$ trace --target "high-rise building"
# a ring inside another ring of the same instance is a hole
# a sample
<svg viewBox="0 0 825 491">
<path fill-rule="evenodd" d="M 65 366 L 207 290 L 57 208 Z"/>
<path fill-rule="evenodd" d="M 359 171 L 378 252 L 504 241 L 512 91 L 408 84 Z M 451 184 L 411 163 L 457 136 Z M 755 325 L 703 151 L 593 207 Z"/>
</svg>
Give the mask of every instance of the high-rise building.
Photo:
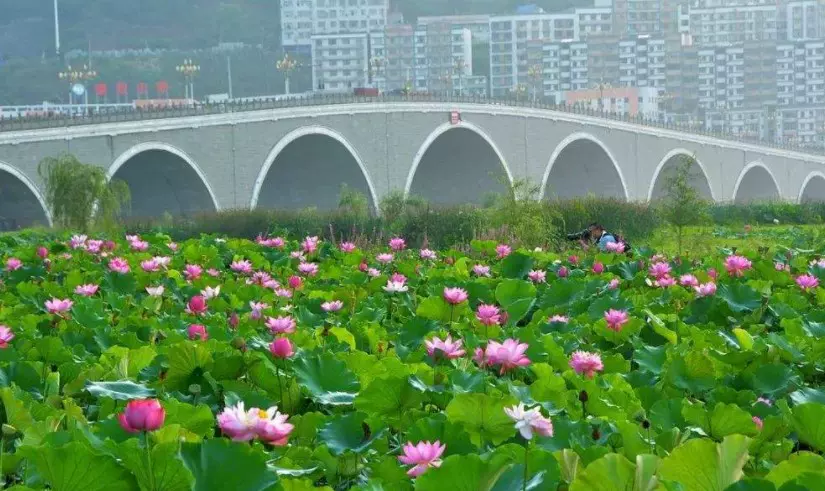
<svg viewBox="0 0 825 491">
<path fill-rule="evenodd" d="M 825 37 L 825 0 L 778 0 L 777 5 L 778 11 L 778 27 L 781 40 L 792 41 L 800 41 L 817 39 Z"/>
<path fill-rule="evenodd" d="M 560 93 L 571 91 L 577 91 L 589 88 L 588 66 L 587 62 L 588 56 L 588 43 L 580 41 L 565 40 L 557 42 L 546 42 L 542 44 L 542 94 L 545 98 L 554 99 L 559 103 Z"/>
<path fill-rule="evenodd" d="M 370 75 L 369 70 L 369 37 L 367 33 L 355 33 L 351 34 L 318 34 L 311 36 L 312 76 L 313 87 L 326 91 L 341 92 L 350 91 L 355 88 L 369 86 Z"/>
<path fill-rule="evenodd" d="M 405 24 L 388 26 L 384 31 L 371 35 L 371 66 L 374 72 L 374 80 L 379 88 L 387 92 L 409 89 L 413 88 L 415 77 L 415 43 L 413 26 Z"/>
<path fill-rule="evenodd" d="M 286 49 L 310 45 L 312 35 L 319 35 L 340 34 L 382 31 L 387 23 L 389 0 L 281 0 L 281 16 L 282 44 Z"/>
<path fill-rule="evenodd" d="M 700 0 L 689 7 L 689 31 L 694 43 L 704 47 L 725 45 L 731 43 L 737 43 L 756 40 L 777 40 L 779 35 L 778 26 L 778 12 L 776 0 Z"/>
<path fill-rule="evenodd" d="M 633 38 L 620 41 L 618 45 L 619 67 L 619 85 L 627 87 L 652 87 L 664 90 L 666 85 L 666 64 L 665 41 L 662 37 L 656 38 L 647 35 L 640 35 Z"/>
<path fill-rule="evenodd" d="M 801 41 L 794 43 L 781 43 L 776 48 L 776 82 L 775 87 L 778 106 L 784 106 L 825 104 L 825 41 L 819 40 L 817 41 Z"/>
<path fill-rule="evenodd" d="M 422 16 L 417 18 L 417 28 L 425 28 L 430 25 L 435 24 L 448 24 L 452 28 L 467 29 L 471 32 L 473 43 L 485 43 L 489 41 L 490 35 L 489 15 L 481 14 L 483 15 L 458 15 L 436 16 Z"/>
</svg>

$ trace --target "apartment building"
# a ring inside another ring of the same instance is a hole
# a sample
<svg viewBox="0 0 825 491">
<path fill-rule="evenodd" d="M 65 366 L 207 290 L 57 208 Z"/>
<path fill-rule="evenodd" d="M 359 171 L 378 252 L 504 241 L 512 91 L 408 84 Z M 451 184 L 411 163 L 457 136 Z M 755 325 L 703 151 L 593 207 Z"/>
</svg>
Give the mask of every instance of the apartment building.
<svg viewBox="0 0 825 491">
<path fill-rule="evenodd" d="M 370 64 L 369 49 L 370 39 L 368 33 L 353 33 L 351 34 L 318 34 L 311 36 L 312 76 L 312 86 L 319 90 L 334 92 L 346 92 L 358 87 L 366 87 L 370 85 Z"/>
<path fill-rule="evenodd" d="M 652 87 L 664 90 L 666 85 L 666 63 L 665 42 L 664 38 L 653 38 L 649 35 L 640 35 L 630 39 L 621 40 L 618 45 L 619 69 L 618 75 L 620 86 L 629 87 Z"/>
<path fill-rule="evenodd" d="M 703 46 L 716 46 L 758 40 L 775 40 L 779 38 L 779 31 L 778 27 L 779 13 L 775 0 L 700 0 L 694 2 L 689 8 L 689 31 L 694 43 Z"/>
<path fill-rule="evenodd" d="M 487 43 L 490 39 L 490 30 L 489 15 L 449 15 L 447 16 L 426 16 L 418 17 L 416 25 L 420 28 L 427 28 L 427 26 L 434 24 L 448 24 L 451 28 L 468 29 L 471 33 L 473 43 Z"/>
<path fill-rule="evenodd" d="M 383 91 L 388 92 L 407 89 L 411 90 L 413 86 L 415 77 L 415 31 L 412 25 L 402 24 L 388 26 L 384 31 L 373 34 L 371 38 L 371 66 L 374 81 L 377 87 Z"/>
<path fill-rule="evenodd" d="M 610 88 L 594 88 L 561 92 L 557 97 L 558 103 L 594 111 L 601 111 L 630 116 L 643 116 L 647 118 L 657 118 L 659 114 L 659 93 L 657 89 L 650 87 L 612 87 Z"/>
<path fill-rule="evenodd" d="M 547 99 L 556 99 L 556 103 L 560 102 L 560 93 L 571 91 L 577 91 L 589 88 L 590 79 L 588 75 L 588 44 L 581 41 L 564 40 L 557 42 L 546 42 L 541 44 L 542 59 L 541 64 L 542 69 L 541 76 L 541 94 Z"/>
<path fill-rule="evenodd" d="M 801 41 L 819 39 L 825 37 L 825 0 L 780 0 L 776 3 L 779 10 L 778 26 L 781 40 L 792 41 Z"/>
<path fill-rule="evenodd" d="M 323 35 L 382 31 L 387 24 L 389 5 L 389 0 L 281 0 L 281 33 L 283 46 L 288 49 L 309 46 L 313 35 Z"/>
<path fill-rule="evenodd" d="M 776 91 L 777 105 L 785 107 L 825 104 L 825 40 L 817 41 L 801 41 L 793 43 L 781 43 L 776 48 Z"/>
</svg>

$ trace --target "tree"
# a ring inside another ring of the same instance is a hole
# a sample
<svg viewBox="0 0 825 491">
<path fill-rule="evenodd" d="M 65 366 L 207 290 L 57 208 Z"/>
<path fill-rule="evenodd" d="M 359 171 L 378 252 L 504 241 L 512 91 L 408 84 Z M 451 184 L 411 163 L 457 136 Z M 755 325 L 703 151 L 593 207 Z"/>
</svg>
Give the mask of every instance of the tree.
<svg viewBox="0 0 825 491">
<path fill-rule="evenodd" d="M 545 244 L 554 240 L 556 229 L 554 223 L 559 217 L 555 210 L 540 199 L 540 186 L 533 184 L 528 179 L 517 180 L 511 183 L 505 177 L 500 181 L 507 186 L 507 190 L 492 197 L 492 202 L 488 205 L 488 210 L 491 224 L 495 229 L 506 231 L 510 239 L 517 241 L 523 245 L 532 247 Z"/>
<path fill-rule="evenodd" d="M 85 232 L 93 228 L 106 228 L 115 225 L 121 208 L 130 202 L 130 192 L 125 182 L 120 180 L 108 180 L 104 169 L 93 165 L 82 163 L 73 155 L 65 153 L 57 157 L 47 157 L 39 163 L 38 172 L 45 185 L 45 198 L 55 224 L 60 227 Z"/>
<path fill-rule="evenodd" d="M 681 254 L 684 228 L 691 225 L 699 225 L 707 216 L 708 202 L 692 184 L 696 173 L 700 171 L 694 157 L 683 156 L 675 171 L 665 180 L 665 195 L 661 203 L 662 217 L 675 229 L 678 253 Z"/>
</svg>

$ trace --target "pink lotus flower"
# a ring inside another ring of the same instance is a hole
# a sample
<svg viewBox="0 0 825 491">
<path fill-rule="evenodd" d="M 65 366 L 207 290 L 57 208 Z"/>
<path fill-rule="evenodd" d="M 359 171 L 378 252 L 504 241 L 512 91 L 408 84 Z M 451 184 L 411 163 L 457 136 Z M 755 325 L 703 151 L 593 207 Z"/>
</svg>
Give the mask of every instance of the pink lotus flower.
<svg viewBox="0 0 825 491">
<path fill-rule="evenodd" d="M 756 403 L 761 403 L 767 406 L 771 407 L 773 404 L 771 400 L 763 397 L 758 397 L 756 401 Z"/>
<path fill-rule="evenodd" d="M 253 272 L 253 268 L 251 262 L 248 260 L 239 260 L 237 261 L 233 261 L 230 265 L 230 269 L 235 272 L 240 274 L 249 275 Z"/>
<path fill-rule="evenodd" d="M 322 303 L 321 306 L 322 310 L 329 313 L 334 312 L 340 311 L 343 307 L 343 302 L 339 300 L 331 301 Z"/>
<path fill-rule="evenodd" d="M 475 275 L 481 277 L 490 277 L 490 267 L 488 266 L 483 265 L 479 264 L 475 264 L 477 265 L 474 265 L 472 270 Z"/>
<path fill-rule="evenodd" d="M 623 325 L 629 321 L 629 316 L 627 312 L 620 310 L 610 309 L 604 313 L 604 317 L 607 323 L 608 330 L 609 329 L 619 333 L 622 329 Z"/>
<path fill-rule="evenodd" d="M 316 235 L 311 237 L 306 237 L 304 241 L 302 242 L 301 246 L 303 250 L 306 254 L 312 254 L 318 249 L 319 239 Z"/>
<path fill-rule="evenodd" d="M 424 260 L 436 260 L 437 256 L 436 252 L 429 249 L 421 249 L 419 252 L 419 257 Z"/>
<path fill-rule="evenodd" d="M 158 265 L 165 269 L 170 265 L 171 261 L 171 257 L 165 256 L 156 256 L 152 258 Z"/>
<path fill-rule="evenodd" d="M 808 291 L 817 287 L 819 283 L 818 278 L 812 275 L 808 274 L 804 274 L 796 277 L 795 281 L 798 286 L 804 291 Z"/>
<path fill-rule="evenodd" d="M 217 419 L 218 425 L 224 435 L 228 436 L 234 441 L 250 441 L 256 437 L 256 425 L 259 418 L 259 409 L 252 407 L 249 411 L 245 410 L 244 404 L 241 400 L 236 406 L 228 406 L 218 415 Z"/>
<path fill-rule="evenodd" d="M 459 339 L 454 341 L 449 334 L 444 341 L 437 337 L 435 337 L 430 340 L 426 340 L 425 343 L 428 355 L 432 358 L 435 359 L 442 357 L 449 359 L 455 359 L 465 355 L 465 350 L 462 349 L 463 341 Z"/>
<path fill-rule="evenodd" d="M 70 240 L 70 247 L 73 249 L 80 249 L 85 248 L 86 242 L 88 238 L 86 235 L 73 235 Z"/>
<path fill-rule="evenodd" d="M 400 237 L 395 237 L 389 240 L 389 245 L 390 249 L 397 252 L 404 250 L 406 247 L 406 243 L 404 239 Z"/>
<path fill-rule="evenodd" d="M 189 281 L 194 281 L 199 279 L 204 269 L 200 265 L 187 264 L 184 269 L 184 274 L 185 278 Z"/>
<path fill-rule="evenodd" d="M 228 317 L 227 323 L 231 330 L 232 329 L 237 329 L 238 326 L 240 321 L 238 314 L 236 312 L 232 312 Z"/>
<path fill-rule="evenodd" d="M 256 284 L 264 287 L 266 283 L 272 280 L 271 274 L 263 271 L 259 271 L 252 274 L 251 278 L 247 279 L 247 284 Z"/>
<path fill-rule="evenodd" d="M 618 288 L 620 284 L 620 280 L 616 278 L 613 278 L 608 284 L 608 289 L 613 290 L 617 289 Z"/>
<path fill-rule="evenodd" d="M 9 343 L 16 337 L 10 327 L 4 325 L 0 325 L 0 349 L 4 349 L 8 347 Z"/>
<path fill-rule="evenodd" d="M 593 273 L 597 274 L 601 274 L 604 272 L 605 268 L 604 264 L 600 262 L 594 262 L 592 269 Z"/>
<path fill-rule="evenodd" d="M 490 365 L 490 363 L 486 355 L 486 351 L 479 347 L 474 350 L 473 360 L 480 368 L 484 368 Z"/>
<path fill-rule="evenodd" d="M 207 302 L 204 296 L 199 295 L 195 295 L 189 300 L 188 305 L 186 311 L 193 315 L 201 315 L 207 313 Z"/>
<path fill-rule="evenodd" d="M 485 352 L 485 356 L 491 366 L 500 365 L 500 375 L 518 367 L 528 366 L 531 362 L 525 355 L 526 350 L 528 349 L 529 345 L 525 343 L 519 343 L 519 341 L 514 339 L 506 339 L 502 344 L 495 341 L 490 341 L 487 345 Z"/>
<path fill-rule="evenodd" d="M 115 257 L 109 261 L 108 265 L 110 270 L 117 273 L 122 274 L 129 273 L 130 267 L 127 261 L 123 258 Z"/>
<path fill-rule="evenodd" d="M 265 238 L 259 235 L 256 239 L 257 243 L 266 247 L 277 248 L 283 248 L 285 245 L 285 241 L 282 237 L 269 238 Z"/>
<path fill-rule="evenodd" d="M 146 272 L 156 272 L 161 269 L 161 265 L 154 258 L 149 260 L 145 260 L 141 262 L 141 268 Z"/>
<path fill-rule="evenodd" d="M 266 303 L 250 301 L 249 304 L 251 310 L 250 314 L 250 318 L 254 320 L 258 320 L 262 318 L 262 311 L 270 307 Z"/>
<path fill-rule="evenodd" d="M 496 254 L 498 259 L 502 259 L 508 256 L 512 253 L 512 250 L 510 246 L 506 244 L 500 244 L 495 247 Z"/>
<path fill-rule="evenodd" d="M 176 252 L 178 249 L 178 244 L 174 242 L 170 242 L 165 245 L 173 252 Z"/>
<path fill-rule="evenodd" d="M 277 338 L 269 345 L 270 353 L 276 358 L 280 359 L 284 359 L 289 358 L 294 355 L 294 350 L 292 344 L 288 338 Z"/>
<path fill-rule="evenodd" d="M 718 279 L 718 273 L 716 269 L 712 268 L 711 268 L 709 269 L 708 269 L 707 273 L 710 278 L 715 281 Z"/>
<path fill-rule="evenodd" d="M 302 275 L 309 276 L 313 276 L 317 275 L 319 269 L 318 265 L 314 263 L 309 263 L 303 262 L 298 265 L 298 270 Z"/>
<path fill-rule="evenodd" d="M 441 457 L 447 446 L 442 444 L 437 439 L 433 444 L 426 440 L 415 445 L 410 442 L 403 446 L 403 450 L 404 454 L 398 457 L 399 461 L 406 465 L 411 465 L 415 466 L 407 472 L 407 476 L 416 477 L 421 475 L 428 469 L 434 467 L 440 467 L 442 463 Z"/>
<path fill-rule="evenodd" d="M 542 270 L 531 270 L 528 274 L 528 278 L 534 283 L 544 283 L 546 280 L 546 272 Z"/>
<path fill-rule="evenodd" d="M 466 301 L 468 298 L 468 293 L 464 289 L 458 288 L 453 288 L 445 287 L 443 291 L 443 297 L 448 303 L 452 305 L 456 305 Z"/>
<path fill-rule="evenodd" d="M 390 277 L 390 281 L 391 281 L 404 284 L 407 282 L 407 277 L 404 275 L 400 273 L 393 273 Z"/>
<path fill-rule="evenodd" d="M 220 271 L 217 269 L 213 268 L 209 268 L 208 270 L 207 268 L 207 274 L 212 277 L 216 277 L 220 276 Z"/>
<path fill-rule="evenodd" d="M 543 416 L 538 406 L 532 409 L 526 410 L 523 403 L 510 407 L 504 408 L 504 412 L 515 422 L 515 428 L 525 440 L 532 440 L 534 432 L 541 436 L 548 437 L 553 437 L 553 426 L 551 420 Z"/>
<path fill-rule="evenodd" d="M 567 267 L 563 266 L 561 266 L 558 270 L 556 275 L 560 278 L 565 278 L 569 276 L 569 271 Z"/>
<path fill-rule="evenodd" d="M 393 254 L 389 253 L 381 253 L 376 256 L 376 260 L 380 263 L 383 264 L 387 264 L 391 263 L 394 259 L 394 258 Z"/>
<path fill-rule="evenodd" d="M 372 268 L 367 268 L 366 272 L 368 276 L 373 278 L 377 277 L 381 275 L 381 273 L 378 269 Z"/>
<path fill-rule="evenodd" d="M 207 300 L 218 297 L 220 293 L 220 287 L 219 285 L 213 288 L 208 286 L 200 292 L 203 297 Z"/>
<path fill-rule="evenodd" d="M 669 275 L 671 271 L 671 267 L 668 263 L 664 262 L 655 262 L 650 266 L 648 271 L 651 276 L 657 279 L 664 277 Z"/>
<path fill-rule="evenodd" d="M 293 251 L 289 254 L 292 259 L 296 259 L 300 262 L 304 262 L 306 261 L 306 257 L 302 251 Z"/>
<path fill-rule="evenodd" d="M 570 362 L 570 366 L 575 372 L 588 378 L 593 378 L 594 374 L 603 370 L 604 368 L 601 358 L 599 354 L 580 351 L 577 351 L 572 354 Z"/>
<path fill-rule="evenodd" d="M 620 254 L 625 252 L 626 246 L 624 242 L 608 242 L 605 246 L 606 251 L 615 253 Z"/>
<path fill-rule="evenodd" d="M 716 293 L 717 287 L 714 282 L 709 282 L 694 287 L 695 292 L 696 290 L 697 297 L 705 297 L 712 296 Z"/>
<path fill-rule="evenodd" d="M 501 321 L 500 309 L 496 305 L 481 304 L 477 307 L 476 314 L 477 320 L 482 324 L 487 326 L 498 325 Z"/>
<path fill-rule="evenodd" d="M 9 271 L 13 271 L 21 268 L 23 263 L 20 259 L 13 257 L 11 257 L 6 260 L 5 266 L 6 264 L 6 270 Z"/>
<path fill-rule="evenodd" d="M 660 288 L 668 288 L 673 286 L 676 284 L 676 280 L 670 276 L 665 276 L 655 280 L 655 285 Z"/>
<path fill-rule="evenodd" d="M 68 299 L 62 299 L 52 298 L 51 300 L 47 300 L 44 305 L 47 310 L 50 314 L 60 314 L 69 311 L 73 305 L 73 301 Z"/>
<path fill-rule="evenodd" d="M 785 263 L 779 262 L 777 262 L 774 264 L 776 272 L 777 271 L 785 271 L 786 267 Z"/>
<path fill-rule="evenodd" d="M 349 253 L 353 252 L 356 248 L 356 245 L 352 242 L 342 242 L 339 246 L 340 250 L 345 253 Z"/>
<path fill-rule="evenodd" d="M 578 256 L 574 255 L 570 255 L 568 258 L 568 262 L 572 265 L 578 265 L 579 261 L 579 260 Z"/>
<path fill-rule="evenodd" d="M 193 324 L 188 327 L 187 332 L 189 339 L 192 340 L 200 339 L 202 341 L 206 341 L 208 338 L 208 334 L 205 326 L 198 324 Z"/>
<path fill-rule="evenodd" d="M 407 292 L 409 288 L 404 282 L 400 282 L 389 280 L 385 286 L 383 287 L 384 291 L 391 294 Z"/>
<path fill-rule="evenodd" d="M 123 413 L 118 414 L 118 420 L 122 428 L 126 431 L 132 433 L 136 433 L 144 431 L 148 432 L 157 430 L 163 425 L 166 414 L 164 409 L 157 399 L 143 399 L 141 400 L 132 400 L 128 402 Z"/>
<path fill-rule="evenodd" d="M 744 257 L 737 255 L 731 255 L 726 258 L 725 263 L 725 267 L 729 275 L 740 277 L 744 275 L 745 271 L 749 270 L 752 266 L 751 261 Z"/>
<path fill-rule="evenodd" d="M 265 324 L 267 328 L 269 328 L 270 332 L 274 334 L 290 334 L 295 332 L 297 323 L 291 316 L 280 316 L 276 318 L 268 317 Z"/>
<path fill-rule="evenodd" d="M 261 440 L 274 446 L 283 446 L 287 444 L 289 436 L 295 427 L 291 424 L 287 423 L 289 416 L 281 413 L 277 411 L 277 407 L 273 406 L 265 411 L 259 410 L 258 416 L 254 428 L 257 435 Z"/>
<path fill-rule="evenodd" d="M 286 298 L 291 298 L 293 294 L 292 295 L 292 290 L 287 289 L 283 288 L 276 288 L 274 291 L 275 295 L 279 297 Z"/>
<path fill-rule="evenodd" d="M 296 276 L 294 275 L 289 277 L 288 282 L 289 287 L 294 290 L 297 290 L 301 288 L 303 284 L 303 280 L 300 276 Z"/>
<path fill-rule="evenodd" d="M 681 286 L 689 287 L 693 287 L 698 286 L 699 282 L 695 276 L 691 274 L 685 274 L 679 277 L 679 282 Z"/>
<path fill-rule="evenodd" d="M 764 424 L 762 420 L 762 419 L 757 416 L 753 416 L 752 419 L 753 422 L 756 426 L 760 432 L 763 428 Z"/>
<path fill-rule="evenodd" d="M 559 315 L 553 315 L 553 316 L 549 318 L 548 322 L 552 324 L 553 323 L 560 323 L 565 324 L 569 322 L 569 318 L 567 316 Z"/>
<path fill-rule="evenodd" d="M 49 254 L 49 250 L 45 247 L 41 246 L 37 248 L 37 256 L 42 259 L 43 259 L 47 258 Z"/>
<path fill-rule="evenodd" d="M 148 242 L 140 240 L 135 240 L 130 243 L 130 248 L 134 251 L 142 252 L 148 250 L 149 246 Z"/>
<path fill-rule="evenodd" d="M 164 292 L 164 287 L 161 285 L 154 287 L 146 287 L 146 291 L 150 296 L 157 297 L 161 296 Z"/>
<path fill-rule="evenodd" d="M 82 296 L 89 297 L 95 295 L 99 288 L 99 286 L 95 284 L 86 284 L 82 285 L 78 285 L 74 290 L 74 293 Z"/>
</svg>

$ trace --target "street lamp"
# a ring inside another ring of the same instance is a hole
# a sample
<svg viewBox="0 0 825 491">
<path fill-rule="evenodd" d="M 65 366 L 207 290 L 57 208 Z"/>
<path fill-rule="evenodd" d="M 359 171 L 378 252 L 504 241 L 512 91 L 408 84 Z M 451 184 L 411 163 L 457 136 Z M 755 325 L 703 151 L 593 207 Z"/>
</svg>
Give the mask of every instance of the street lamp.
<svg viewBox="0 0 825 491">
<path fill-rule="evenodd" d="M 534 64 L 529 67 L 527 73 L 530 80 L 533 91 L 533 103 L 535 103 L 537 98 L 538 87 L 538 83 L 543 77 L 543 67 L 539 64 Z"/>
<path fill-rule="evenodd" d="M 176 66 L 176 70 L 184 76 L 185 82 L 186 99 L 194 99 L 194 87 L 193 82 L 194 78 L 200 70 L 200 65 L 196 65 L 191 59 L 185 59 L 182 65 Z"/>
<path fill-rule="evenodd" d="M 463 94 L 463 78 L 467 65 L 466 61 L 462 58 L 457 58 L 454 63 L 454 70 L 458 77 L 458 94 L 460 98 Z"/>
<path fill-rule="evenodd" d="M 729 111 L 731 108 L 730 104 L 726 101 L 721 101 L 717 103 L 717 107 L 722 117 L 723 129 L 723 133 L 725 134 L 729 133 L 729 115 L 730 117 Z"/>
<path fill-rule="evenodd" d="M 656 99 L 656 106 L 658 119 L 660 119 L 666 123 L 667 121 L 667 113 L 665 109 L 664 111 L 664 106 L 668 105 L 676 97 L 672 94 L 666 93 L 662 92 L 664 93 L 660 93 Z"/>
<path fill-rule="evenodd" d="M 599 106 L 600 112 L 604 112 L 604 93 L 605 89 L 611 89 L 612 85 L 603 81 L 593 85 L 593 88 L 599 90 Z"/>
<path fill-rule="evenodd" d="M 527 91 L 527 87 L 523 84 L 518 84 L 512 88 L 512 91 L 515 95 L 517 100 L 520 100 L 521 96 L 525 94 Z"/>
<path fill-rule="evenodd" d="M 379 74 L 381 69 L 385 67 L 385 59 L 378 57 L 374 57 L 369 61 L 370 76 L 373 82 L 373 84 L 376 88 L 378 85 L 376 79 Z M 385 81 L 385 88 L 386 86 L 386 79 Z"/>
<path fill-rule="evenodd" d="M 453 81 L 452 76 L 448 71 L 439 77 L 439 79 L 441 82 L 445 95 L 452 95 L 452 85 Z"/>
<path fill-rule="evenodd" d="M 283 73 L 285 81 L 285 94 L 289 95 L 290 91 L 290 76 L 293 71 L 300 65 L 294 58 L 290 57 L 288 53 L 285 53 L 282 59 L 276 62 L 276 69 Z"/>
<path fill-rule="evenodd" d="M 70 93 L 69 104 L 72 105 L 73 101 L 74 88 L 76 84 L 80 84 L 82 86 L 84 98 L 84 104 L 88 107 L 88 92 L 86 89 L 85 82 L 97 77 L 98 73 L 89 66 L 84 64 L 80 69 L 73 69 L 71 66 L 67 66 L 67 69 L 58 73 L 59 80 L 60 79 L 68 82 L 70 86 Z"/>
</svg>

